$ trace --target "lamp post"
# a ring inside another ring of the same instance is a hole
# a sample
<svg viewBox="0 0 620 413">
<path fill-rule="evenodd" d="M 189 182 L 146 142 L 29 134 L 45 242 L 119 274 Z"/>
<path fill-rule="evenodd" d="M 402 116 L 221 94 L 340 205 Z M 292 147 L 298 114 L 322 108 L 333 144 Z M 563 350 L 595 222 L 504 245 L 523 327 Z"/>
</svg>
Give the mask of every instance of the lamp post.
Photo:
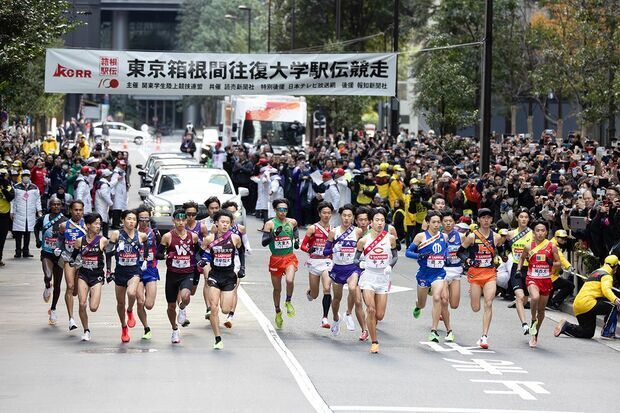
<svg viewBox="0 0 620 413">
<path fill-rule="evenodd" d="M 271 0 L 268 0 L 268 14 L 267 41 L 267 53 L 270 53 L 271 43 Z"/>
<path fill-rule="evenodd" d="M 245 5 L 241 5 L 237 7 L 239 10 L 248 12 L 248 53 L 251 53 L 251 11 L 252 11 L 251 7 Z"/>
</svg>

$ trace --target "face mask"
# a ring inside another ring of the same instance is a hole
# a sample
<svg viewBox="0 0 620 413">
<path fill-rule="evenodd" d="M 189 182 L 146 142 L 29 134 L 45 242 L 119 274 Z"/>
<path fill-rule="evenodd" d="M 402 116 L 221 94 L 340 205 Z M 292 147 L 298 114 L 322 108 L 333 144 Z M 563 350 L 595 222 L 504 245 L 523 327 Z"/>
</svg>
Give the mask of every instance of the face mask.
<svg viewBox="0 0 620 413">
<path fill-rule="evenodd" d="M 30 182 L 30 177 L 22 177 L 22 183 L 27 184 L 31 183 Z"/>
<path fill-rule="evenodd" d="M 65 164 L 63 164 L 62 167 L 62 169 L 66 171 L 67 170 L 69 169 L 69 166 Z"/>
</svg>

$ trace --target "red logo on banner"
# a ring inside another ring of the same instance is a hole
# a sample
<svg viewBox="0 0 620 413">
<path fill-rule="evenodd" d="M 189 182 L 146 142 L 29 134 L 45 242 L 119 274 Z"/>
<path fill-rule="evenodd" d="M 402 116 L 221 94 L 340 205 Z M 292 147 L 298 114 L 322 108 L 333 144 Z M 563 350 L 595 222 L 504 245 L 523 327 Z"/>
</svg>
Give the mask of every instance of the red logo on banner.
<svg viewBox="0 0 620 413">
<path fill-rule="evenodd" d="M 81 78 L 91 78 L 91 70 L 75 69 L 68 68 L 58 64 L 56 70 L 53 75 L 53 77 Z"/>
<path fill-rule="evenodd" d="M 100 57 L 100 76 L 118 76 L 118 58 L 114 57 Z"/>
<path fill-rule="evenodd" d="M 116 79 L 101 79 L 99 83 L 98 89 L 99 88 L 117 88 L 119 85 L 120 84 L 118 80 Z"/>
</svg>

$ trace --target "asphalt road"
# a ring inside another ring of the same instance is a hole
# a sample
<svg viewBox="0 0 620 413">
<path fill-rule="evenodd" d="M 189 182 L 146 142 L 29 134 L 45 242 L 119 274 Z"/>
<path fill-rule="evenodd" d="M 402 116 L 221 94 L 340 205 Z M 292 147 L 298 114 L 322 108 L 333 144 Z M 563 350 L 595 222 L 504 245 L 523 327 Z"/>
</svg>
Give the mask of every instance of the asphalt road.
<svg viewBox="0 0 620 413">
<path fill-rule="evenodd" d="M 59 324 L 47 326 L 47 305 L 41 300 L 43 285 L 39 259 L 4 259 L 7 265 L 0 270 L 0 412 L 114 411 L 187 412 L 219 411 L 232 412 L 378 411 L 383 412 L 591 412 L 614 411 L 618 403 L 614 377 L 620 366 L 620 355 L 615 343 L 552 337 L 555 322 L 548 318 L 542 326 L 538 349 L 529 349 L 515 312 L 502 299 L 494 303 L 494 316 L 489 338 L 490 350 L 473 349 L 481 331 L 481 313 L 473 313 L 469 307 L 468 285 L 463 285 L 461 307 L 452 313 L 457 344 L 426 344 L 430 322 L 430 308 L 416 321 L 410 313 L 415 299 L 415 263 L 402 256 L 395 269 L 386 317 L 379 325 L 380 354 L 369 354 L 369 343 L 358 342 L 359 330 L 351 333 L 344 328 L 336 338 L 320 326 L 321 300 L 306 301 L 307 276 L 304 253 L 297 252 L 301 264 L 293 300 L 298 315 L 284 321 L 284 330 L 274 331 L 270 280 L 267 271 L 268 252 L 259 245 L 258 221 L 249 217 L 248 228 L 254 250 L 248 262 L 233 329 L 223 329 L 224 351 L 212 350 L 213 335 L 204 316 L 204 303 L 200 293 L 193 297 L 187 313 L 192 325 L 181 330 L 182 344 L 172 346 L 162 281 L 159 286 L 155 308 L 148 315 L 155 336 L 150 342 L 139 340 L 142 333 L 140 322 L 131 332 L 132 342 L 122 345 L 112 286 L 105 286 L 99 312 L 90 315 L 92 342 L 80 342 L 81 329 L 68 333 L 66 312 L 62 298 L 58 304 Z M 133 164 L 142 162 L 140 157 L 155 149 L 147 145 L 142 148 L 130 147 Z M 177 142 L 163 142 L 161 150 L 177 149 Z M 137 187 L 131 187 L 130 202 L 137 205 Z M 7 241 L 5 257 L 12 256 L 13 240 Z M 549 316 L 557 320 L 564 316 L 553 311 Z"/>
</svg>

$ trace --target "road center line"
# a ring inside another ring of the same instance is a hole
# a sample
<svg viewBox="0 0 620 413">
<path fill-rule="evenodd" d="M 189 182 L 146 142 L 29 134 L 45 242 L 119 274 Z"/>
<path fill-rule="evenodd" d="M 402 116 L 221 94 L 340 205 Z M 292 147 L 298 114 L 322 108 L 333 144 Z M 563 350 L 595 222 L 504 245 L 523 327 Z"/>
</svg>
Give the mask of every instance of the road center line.
<svg viewBox="0 0 620 413">
<path fill-rule="evenodd" d="M 240 299 L 256 319 L 270 342 L 278 353 L 293 376 L 300 389 L 308 401 L 317 412 L 330 412 L 332 411 L 322 398 L 309 378 L 307 374 L 296 358 L 279 336 L 271 323 L 267 318 L 260 310 L 241 285 L 237 292 Z"/>
<path fill-rule="evenodd" d="M 353 411 L 357 412 L 361 411 L 370 412 L 399 412 L 442 413 L 580 413 L 578 412 L 554 411 L 528 410 L 498 409 L 486 409 L 464 408 L 449 408 L 427 407 L 409 407 L 387 406 L 330 406 L 333 411 Z"/>
</svg>

